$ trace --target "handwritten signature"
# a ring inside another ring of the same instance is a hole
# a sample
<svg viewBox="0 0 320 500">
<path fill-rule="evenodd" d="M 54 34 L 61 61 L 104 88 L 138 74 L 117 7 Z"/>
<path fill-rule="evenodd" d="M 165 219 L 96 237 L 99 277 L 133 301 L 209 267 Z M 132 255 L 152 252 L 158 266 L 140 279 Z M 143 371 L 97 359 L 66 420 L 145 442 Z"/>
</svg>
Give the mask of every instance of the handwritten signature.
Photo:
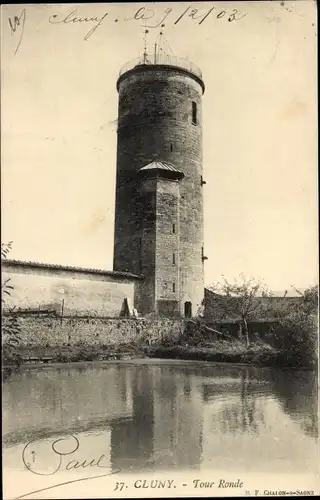
<svg viewBox="0 0 320 500">
<path fill-rule="evenodd" d="M 95 479 L 119 473 L 121 469 L 110 471 L 110 464 L 103 463 L 107 457 L 103 454 L 98 457 L 93 457 L 80 461 L 73 459 L 69 459 L 79 450 L 80 444 L 78 438 L 72 434 L 68 434 L 53 441 L 49 449 L 49 455 L 46 455 L 46 464 L 48 457 L 52 462 L 53 471 L 47 472 L 41 472 L 36 459 L 36 442 L 31 442 L 27 443 L 22 452 L 22 460 L 25 467 L 33 474 L 40 476 L 53 476 L 59 471 L 65 471 L 101 469 L 109 469 L 108 472 L 92 476 L 87 476 L 58 483 L 42 489 L 26 493 L 16 498 L 23 498 L 35 493 L 37 493 L 73 483 Z M 60 444 L 64 444 L 64 450 L 58 448 Z"/>
<path fill-rule="evenodd" d="M 245 14 L 240 15 L 237 9 L 233 9 L 229 14 L 226 10 L 218 9 L 214 6 L 209 9 L 204 9 L 192 8 L 192 6 L 188 6 L 179 16 L 175 18 L 173 25 L 176 26 L 184 18 L 189 18 L 201 25 L 209 16 L 215 14 L 216 19 L 226 18 L 230 22 L 238 21 L 247 15 Z M 108 12 L 101 16 L 78 16 L 76 8 L 65 16 L 59 16 L 58 14 L 54 14 L 49 17 L 49 22 L 52 24 L 63 24 L 78 23 L 91 24 L 95 25 L 85 34 L 84 40 L 88 40 L 93 33 L 102 25 L 107 17 L 111 19 Z M 146 28 L 153 28 L 164 27 L 169 15 L 172 19 L 173 9 L 171 8 L 166 8 L 162 16 L 158 18 L 156 13 L 153 9 L 145 7 L 141 7 L 130 17 L 125 17 L 123 21 L 142 21 L 144 23 L 140 25 Z M 113 21 L 117 23 L 120 20 L 116 17 Z"/>
<path fill-rule="evenodd" d="M 20 31 L 20 36 L 15 50 L 14 55 L 16 55 L 20 47 L 23 36 L 25 24 L 26 16 L 26 11 L 24 8 L 19 16 L 10 17 L 8 18 L 9 26 L 11 31 L 11 35 L 15 34 L 15 33 Z"/>
<path fill-rule="evenodd" d="M 97 468 L 109 468 L 109 465 L 103 465 L 103 462 L 106 457 L 102 454 L 99 458 L 91 458 L 91 460 L 85 460 L 80 462 L 76 460 L 72 460 L 63 465 L 63 457 L 68 457 L 75 454 L 79 449 L 80 444 L 78 438 L 71 434 L 55 440 L 51 445 L 51 457 L 53 462 L 54 470 L 46 473 L 40 472 L 37 468 L 34 449 L 30 451 L 31 447 L 35 448 L 35 443 L 29 442 L 24 448 L 22 454 L 22 459 L 23 463 L 28 470 L 34 474 L 48 476 L 56 474 L 60 470 L 84 469 L 96 467 Z M 67 450 L 58 449 L 60 443 L 64 443 L 64 448 L 67 447 Z M 29 452 L 32 458 L 28 461 L 28 456 Z M 67 442 L 71 439 L 71 443 Z"/>
</svg>

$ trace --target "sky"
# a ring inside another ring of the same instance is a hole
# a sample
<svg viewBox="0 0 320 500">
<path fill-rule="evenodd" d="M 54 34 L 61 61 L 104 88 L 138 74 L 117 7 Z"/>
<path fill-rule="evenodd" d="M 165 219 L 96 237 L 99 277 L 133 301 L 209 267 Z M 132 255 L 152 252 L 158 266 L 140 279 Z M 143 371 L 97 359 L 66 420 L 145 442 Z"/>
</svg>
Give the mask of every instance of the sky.
<svg viewBox="0 0 320 500">
<path fill-rule="evenodd" d="M 144 20 L 133 18 L 143 14 L 147 18 L 149 48 L 160 33 L 157 24 L 165 24 L 163 32 L 176 56 L 188 58 L 201 68 L 206 87 L 203 103 L 204 208 L 205 253 L 209 258 L 205 263 L 205 281 L 208 285 L 220 280 L 222 274 L 232 281 L 240 274 L 261 279 L 273 290 L 284 290 L 292 285 L 302 288 L 315 284 L 318 278 L 317 158 L 316 3 L 308 0 L 293 2 L 234 2 L 119 4 L 4 5 L 1 12 L 2 61 L 1 70 L 1 118 L 2 242 L 14 241 L 10 258 L 56 264 L 112 270 L 116 161 L 117 79 L 121 66 L 143 53 Z M 238 21 L 228 21 L 235 8 Z"/>
</svg>

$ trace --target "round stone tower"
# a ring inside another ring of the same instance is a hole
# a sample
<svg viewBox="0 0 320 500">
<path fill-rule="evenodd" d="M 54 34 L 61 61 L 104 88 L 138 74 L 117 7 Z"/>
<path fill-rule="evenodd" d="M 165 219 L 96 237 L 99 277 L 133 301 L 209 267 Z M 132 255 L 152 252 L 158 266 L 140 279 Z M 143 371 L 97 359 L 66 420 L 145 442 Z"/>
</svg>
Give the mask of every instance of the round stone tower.
<svg viewBox="0 0 320 500">
<path fill-rule="evenodd" d="M 135 305 L 139 312 L 169 315 L 192 316 L 196 315 L 204 297 L 203 207 L 202 124 L 202 98 L 204 87 L 201 71 L 189 61 L 164 54 L 155 55 L 151 58 L 145 57 L 126 65 L 121 71 L 117 83 L 119 98 L 117 141 L 117 168 L 115 222 L 114 270 L 143 274 L 144 278 L 137 296 Z"/>
</svg>

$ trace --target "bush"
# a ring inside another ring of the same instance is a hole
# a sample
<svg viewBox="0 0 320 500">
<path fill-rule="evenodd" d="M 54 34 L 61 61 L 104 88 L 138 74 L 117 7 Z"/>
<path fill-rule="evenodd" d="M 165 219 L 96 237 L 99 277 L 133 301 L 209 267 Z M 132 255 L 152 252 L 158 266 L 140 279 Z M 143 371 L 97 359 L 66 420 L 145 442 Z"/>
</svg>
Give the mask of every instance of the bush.
<svg viewBox="0 0 320 500">
<path fill-rule="evenodd" d="M 10 310 L 7 314 L 2 314 L 2 347 L 3 363 L 6 365 L 12 365 L 19 366 L 22 360 L 19 351 L 19 346 L 21 338 L 21 327 L 18 316 L 14 310 Z"/>
</svg>

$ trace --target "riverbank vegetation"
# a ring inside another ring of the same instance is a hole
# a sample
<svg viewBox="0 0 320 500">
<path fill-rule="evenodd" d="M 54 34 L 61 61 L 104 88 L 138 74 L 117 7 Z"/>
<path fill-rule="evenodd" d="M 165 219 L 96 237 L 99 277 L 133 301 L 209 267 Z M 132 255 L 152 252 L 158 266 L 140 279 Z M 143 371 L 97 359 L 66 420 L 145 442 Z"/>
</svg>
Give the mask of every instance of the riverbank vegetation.
<svg viewBox="0 0 320 500">
<path fill-rule="evenodd" d="M 238 279 L 233 283 L 228 282 L 224 277 L 221 283 L 211 286 L 209 290 L 220 293 L 215 295 L 215 304 L 219 305 L 210 313 L 218 321 L 227 318 L 238 326 L 237 338 L 245 343 L 246 351 L 242 353 L 240 347 L 237 355 L 241 356 L 244 361 L 267 365 L 316 368 L 318 361 L 318 316 L 319 302 L 318 285 L 311 286 L 302 292 L 293 287 L 296 297 L 275 297 L 262 282 L 252 279 L 248 280 L 241 274 Z M 257 325 L 259 320 L 262 332 L 249 331 L 249 323 Z M 206 318 L 203 326 L 206 328 Z"/>
<path fill-rule="evenodd" d="M 314 358 L 307 358 L 297 353 L 290 349 L 279 350 L 266 343 L 252 343 L 248 349 L 236 340 L 232 342 L 228 341 L 219 341 L 213 342 L 204 346 L 199 345 L 195 346 L 188 345 L 190 344 L 169 346 L 158 345 L 148 348 L 148 356 L 156 358 L 177 359 L 192 360 L 214 362 L 221 362 L 245 364 L 249 364 L 257 366 L 262 366 L 282 368 L 313 369 L 317 369 L 317 360 Z"/>
<path fill-rule="evenodd" d="M 273 320 L 269 323 L 260 323 L 264 328 L 263 334 L 250 330 L 250 322 L 246 324 L 245 338 L 242 337 L 241 318 L 230 325 L 236 326 L 237 334 L 231 334 L 226 323 L 223 331 L 216 330 L 208 320 L 201 318 L 189 322 L 183 336 L 176 343 L 168 339 L 160 344 L 151 346 L 148 350 L 148 356 L 152 357 L 174 359 L 199 360 L 215 362 L 241 363 L 282 368 L 317 369 L 318 359 L 318 288 L 313 286 L 301 293 L 298 300 L 286 303 L 287 302 L 272 299 L 272 310 Z"/>
<path fill-rule="evenodd" d="M 2 283 L 2 313 L 6 309 L 2 317 L 2 361 L 9 371 L 18 368 L 23 363 L 45 363 L 131 359 L 144 357 L 252 364 L 262 366 L 287 367 L 316 369 L 318 360 L 318 286 L 310 287 L 302 293 L 297 290 L 296 300 L 285 300 L 285 297 L 273 297 L 264 284 L 258 281 L 246 279 L 241 275 L 233 284 L 224 278 L 221 283 L 208 287 L 206 294 L 212 302 L 204 303 L 203 313 L 192 319 L 185 320 L 180 332 L 172 334 L 172 326 L 166 318 L 161 319 L 160 334 L 158 325 L 141 336 L 139 332 L 139 320 L 137 320 L 137 341 L 108 345 L 101 344 L 89 345 L 83 342 L 61 346 L 27 347 L 23 345 L 23 333 L 18 310 L 8 307 L 11 295 L 14 292 L 14 285 L 9 278 Z M 1 245 L 2 258 L 6 258 L 12 246 L 12 242 Z M 253 325 L 259 325 L 256 332 Z"/>
</svg>

